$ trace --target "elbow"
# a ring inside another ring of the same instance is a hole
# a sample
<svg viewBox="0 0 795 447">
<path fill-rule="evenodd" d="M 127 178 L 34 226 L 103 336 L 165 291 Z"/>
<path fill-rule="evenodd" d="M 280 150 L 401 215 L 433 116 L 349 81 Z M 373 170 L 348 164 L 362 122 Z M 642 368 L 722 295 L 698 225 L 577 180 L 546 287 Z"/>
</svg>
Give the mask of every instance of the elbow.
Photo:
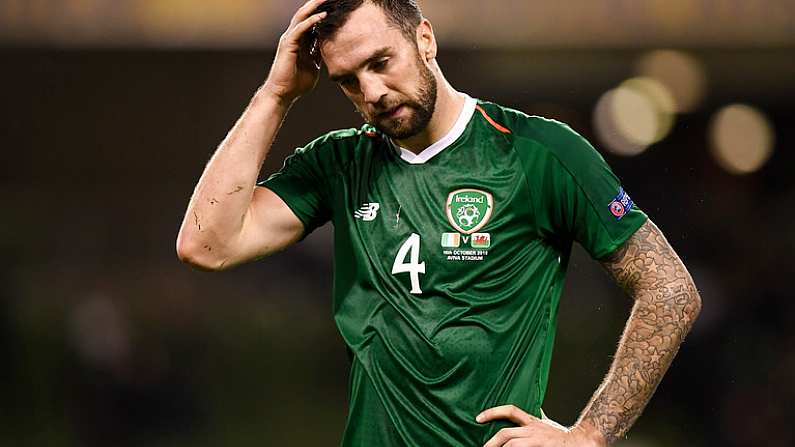
<svg viewBox="0 0 795 447">
<path fill-rule="evenodd" d="M 692 288 L 693 292 L 690 296 L 690 306 L 691 324 L 695 322 L 701 312 L 702 306 L 702 300 L 697 288 L 693 284 Z"/>
<path fill-rule="evenodd" d="M 176 254 L 180 261 L 202 271 L 215 272 L 226 270 L 228 267 L 227 261 L 216 253 L 213 253 L 214 249 L 210 244 L 195 240 L 194 238 L 187 237 L 181 232 L 177 238 L 176 249 Z"/>
<path fill-rule="evenodd" d="M 673 296 L 672 307 L 678 315 L 686 332 L 690 331 L 698 318 L 702 308 L 702 300 L 699 292 L 692 280 L 692 279 L 682 282 Z"/>
<path fill-rule="evenodd" d="M 692 328 L 702 310 L 702 300 L 698 290 L 690 279 L 669 284 L 662 293 L 657 289 L 642 289 L 635 292 L 636 303 L 649 312 L 667 315 L 666 321 L 675 321 L 677 325 L 684 333 L 688 333 Z"/>
</svg>

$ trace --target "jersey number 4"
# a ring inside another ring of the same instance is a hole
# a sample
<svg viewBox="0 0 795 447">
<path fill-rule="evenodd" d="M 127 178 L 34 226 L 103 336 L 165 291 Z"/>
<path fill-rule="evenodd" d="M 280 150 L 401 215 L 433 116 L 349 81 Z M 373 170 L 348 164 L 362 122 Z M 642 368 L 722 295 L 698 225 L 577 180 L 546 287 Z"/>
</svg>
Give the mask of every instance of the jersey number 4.
<svg viewBox="0 0 795 447">
<path fill-rule="evenodd" d="M 425 274 L 425 262 L 419 262 L 420 248 L 420 237 L 417 233 L 412 233 L 399 249 L 393 264 L 392 270 L 391 274 L 405 273 L 409 273 L 411 282 L 410 294 L 422 294 L 420 286 L 419 273 Z M 405 262 L 408 256 L 410 262 Z"/>
</svg>

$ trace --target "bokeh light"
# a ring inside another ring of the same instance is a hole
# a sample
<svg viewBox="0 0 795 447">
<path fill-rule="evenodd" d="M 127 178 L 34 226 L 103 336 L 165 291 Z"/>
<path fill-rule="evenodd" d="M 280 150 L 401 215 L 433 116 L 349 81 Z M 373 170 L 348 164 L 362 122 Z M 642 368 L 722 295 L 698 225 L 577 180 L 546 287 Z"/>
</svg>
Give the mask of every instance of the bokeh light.
<svg viewBox="0 0 795 447">
<path fill-rule="evenodd" d="M 703 64 L 693 56 L 678 50 L 654 50 L 641 57 L 637 64 L 637 73 L 641 76 L 655 79 L 667 88 L 673 96 L 675 105 L 675 111 L 679 113 L 690 112 L 698 108 L 705 98 L 707 83 L 707 78 Z"/>
<path fill-rule="evenodd" d="M 772 154 L 775 137 L 772 126 L 766 116 L 754 107 L 743 104 L 733 104 L 723 108 L 716 113 L 711 122 L 709 133 L 712 153 L 718 164 L 730 173 L 740 175 L 754 172 L 761 168 L 769 159 Z"/>
<path fill-rule="evenodd" d="M 650 146 L 666 137 L 673 126 L 675 105 L 673 96 L 663 84 L 651 78 L 638 77 L 627 80 L 618 87 L 605 93 L 597 103 L 594 118 L 594 122 L 597 133 L 607 150 L 622 156 L 631 156 L 640 154 Z"/>
</svg>

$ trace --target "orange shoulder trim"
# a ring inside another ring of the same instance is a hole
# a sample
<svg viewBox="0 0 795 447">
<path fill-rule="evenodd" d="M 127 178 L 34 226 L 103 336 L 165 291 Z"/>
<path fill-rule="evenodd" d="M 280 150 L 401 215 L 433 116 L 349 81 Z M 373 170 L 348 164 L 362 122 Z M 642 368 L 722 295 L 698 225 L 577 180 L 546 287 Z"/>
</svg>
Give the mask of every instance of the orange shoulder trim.
<svg viewBox="0 0 795 447">
<path fill-rule="evenodd" d="M 503 133 L 510 134 L 511 132 L 510 130 L 493 120 L 480 105 L 476 105 L 476 108 L 491 125 L 499 131 Z"/>
</svg>

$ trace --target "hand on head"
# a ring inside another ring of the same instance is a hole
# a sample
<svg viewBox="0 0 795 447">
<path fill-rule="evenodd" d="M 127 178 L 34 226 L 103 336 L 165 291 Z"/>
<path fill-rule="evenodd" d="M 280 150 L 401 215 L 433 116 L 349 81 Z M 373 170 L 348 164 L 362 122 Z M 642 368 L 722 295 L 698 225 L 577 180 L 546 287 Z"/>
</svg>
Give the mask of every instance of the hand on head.
<svg viewBox="0 0 795 447">
<path fill-rule="evenodd" d="M 263 88 L 284 103 L 290 103 L 312 90 L 318 82 L 320 70 L 319 55 L 310 30 L 327 16 L 327 12 L 316 12 L 317 8 L 326 0 L 310 0 L 300 7 L 294 15 L 287 29 L 280 38 L 275 58 Z"/>
</svg>

